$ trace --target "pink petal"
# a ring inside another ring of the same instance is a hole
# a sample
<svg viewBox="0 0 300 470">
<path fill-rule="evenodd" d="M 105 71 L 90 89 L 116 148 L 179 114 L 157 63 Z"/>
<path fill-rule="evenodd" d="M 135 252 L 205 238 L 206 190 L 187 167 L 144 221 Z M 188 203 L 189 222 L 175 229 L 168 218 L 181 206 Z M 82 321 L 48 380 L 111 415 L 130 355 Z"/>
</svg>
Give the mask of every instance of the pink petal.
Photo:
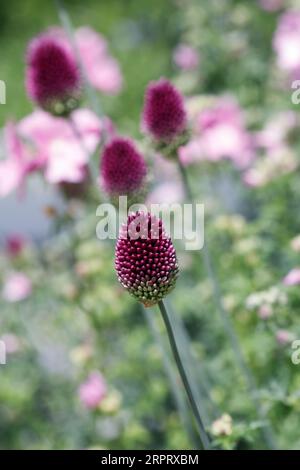
<svg viewBox="0 0 300 470">
<path fill-rule="evenodd" d="M 20 272 L 11 273 L 7 279 L 6 277 L 4 284 L 2 292 L 2 296 L 6 301 L 11 302 L 17 302 L 25 299 L 31 294 L 32 290 L 32 285 L 30 279 L 24 274 Z"/>
<path fill-rule="evenodd" d="M 294 268 L 287 274 L 283 280 L 283 283 L 287 286 L 291 286 L 300 284 L 300 268 Z"/>
</svg>

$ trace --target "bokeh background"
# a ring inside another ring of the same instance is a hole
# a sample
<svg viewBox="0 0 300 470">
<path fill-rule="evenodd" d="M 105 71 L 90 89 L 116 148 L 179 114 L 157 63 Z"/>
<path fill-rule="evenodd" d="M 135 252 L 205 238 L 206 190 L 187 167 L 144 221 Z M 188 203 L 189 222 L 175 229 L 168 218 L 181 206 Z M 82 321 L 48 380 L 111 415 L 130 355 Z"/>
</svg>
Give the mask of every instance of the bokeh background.
<svg viewBox="0 0 300 470">
<path fill-rule="evenodd" d="M 215 447 L 227 449 L 267 448 L 262 433 L 270 421 L 277 447 L 284 449 L 299 449 L 300 366 L 292 362 L 292 342 L 300 336 L 299 307 L 300 253 L 299 117 L 297 103 L 292 103 L 292 83 L 300 74 L 300 5 L 291 0 L 142 0 L 74 1 L 64 2 L 74 27 L 89 26 L 106 38 L 110 53 L 118 62 L 123 79 L 122 90 L 112 96 L 97 90 L 103 114 L 111 118 L 119 133 L 133 137 L 143 145 L 140 118 L 145 88 L 150 80 L 166 76 L 184 93 L 192 125 L 191 145 L 181 149 L 180 157 L 186 166 L 194 194 L 206 207 L 206 235 L 221 288 L 221 295 L 254 383 L 251 393 L 216 308 L 214 293 L 203 263 L 198 256 L 177 246 L 181 272 L 176 289 L 170 296 L 170 309 L 176 322 L 185 364 L 194 382 L 206 425 Z M 97 190 L 84 192 L 75 198 L 62 193 L 61 186 L 49 184 L 41 174 L 33 174 L 26 183 L 26 190 L 12 192 L 0 198 L 0 288 L 0 339 L 6 344 L 7 364 L 0 367 L 0 449 L 195 449 L 195 434 L 190 413 L 170 352 L 159 313 L 155 308 L 145 310 L 119 288 L 113 268 L 113 243 L 97 241 L 95 209 L 105 197 Z M 49 27 L 61 24 L 55 3 L 32 0 L 11 0 L 0 4 L 0 77 L 7 85 L 7 105 L 0 105 L 0 127 L 5 126 L 9 120 L 19 121 L 34 111 L 24 86 L 25 52 L 30 39 Z M 149 163 L 153 168 L 150 199 L 162 202 L 182 201 L 184 197 L 175 164 L 158 157 Z M 181 44 L 188 46 L 181 63 L 176 52 Z M 0 157 L 6 158 L 4 137 Z M 263 412 L 257 413 L 257 399 Z"/>
</svg>

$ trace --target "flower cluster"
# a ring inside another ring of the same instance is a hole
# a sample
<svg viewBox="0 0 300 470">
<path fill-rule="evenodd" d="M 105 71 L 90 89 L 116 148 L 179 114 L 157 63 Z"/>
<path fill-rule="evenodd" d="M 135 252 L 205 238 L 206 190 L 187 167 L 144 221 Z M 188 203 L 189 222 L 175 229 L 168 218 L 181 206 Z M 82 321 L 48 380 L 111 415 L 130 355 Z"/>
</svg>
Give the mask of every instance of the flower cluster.
<svg viewBox="0 0 300 470">
<path fill-rule="evenodd" d="M 26 86 L 29 97 L 41 107 L 55 114 L 59 115 L 68 114 L 72 109 L 76 107 L 78 98 L 80 93 L 81 83 L 80 72 L 74 56 L 71 53 L 67 47 L 63 44 L 52 34 L 45 33 L 32 41 L 29 46 L 27 56 L 26 81 Z"/>
<path fill-rule="evenodd" d="M 187 125 L 186 114 L 182 97 L 178 90 L 166 79 L 161 79 L 156 82 L 151 82 L 148 86 L 145 95 L 145 100 L 142 119 L 142 127 L 154 140 L 161 141 L 169 141 L 184 131 Z"/>
<path fill-rule="evenodd" d="M 122 226 L 116 247 L 115 261 L 115 265 L 119 281 L 131 295 L 148 307 L 157 303 L 170 293 L 170 291 L 174 288 L 178 274 L 178 266 L 176 252 L 170 237 L 166 234 L 161 220 L 148 213 L 137 212 L 128 216 L 127 223 Z"/>
<path fill-rule="evenodd" d="M 144 184 L 147 171 L 145 161 L 143 157 L 138 151 L 133 142 L 129 139 L 119 137 L 115 137 L 104 149 L 101 161 L 101 171 L 102 183 L 105 191 L 112 197 L 122 195 L 131 195 L 132 193 L 140 191 Z"/>
</svg>

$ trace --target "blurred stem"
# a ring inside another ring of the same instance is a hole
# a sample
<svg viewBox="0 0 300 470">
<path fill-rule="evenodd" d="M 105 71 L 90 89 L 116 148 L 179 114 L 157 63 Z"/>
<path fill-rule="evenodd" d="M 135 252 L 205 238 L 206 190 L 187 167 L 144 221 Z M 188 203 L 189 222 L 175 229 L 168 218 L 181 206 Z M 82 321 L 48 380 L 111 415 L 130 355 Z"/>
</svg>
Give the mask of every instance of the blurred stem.
<svg viewBox="0 0 300 470">
<path fill-rule="evenodd" d="M 63 28 L 65 31 L 69 39 L 77 60 L 83 79 L 84 83 L 84 87 L 86 91 L 89 102 L 91 107 L 97 115 L 101 118 L 103 115 L 100 104 L 98 96 L 94 89 L 91 85 L 87 77 L 86 71 L 82 62 L 81 57 L 76 44 L 74 37 L 74 29 L 69 15 L 66 9 L 65 9 L 63 0 L 54 0 L 55 5 L 58 12 L 58 15 Z"/>
<path fill-rule="evenodd" d="M 189 382 L 188 378 L 181 360 L 172 326 L 170 321 L 169 316 L 163 301 L 161 299 L 158 304 L 161 314 L 165 324 L 169 339 L 171 348 L 177 365 L 178 370 L 180 375 L 188 397 L 190 402 L 191 407 L 194 414 L 198 429 L 202 447 L 205 451 L 206 450 L 210 449 L 210 442 L 203 423 L 200 413 Z"/>
<path fill-rule="evenodd" d="M 75 40 L 74 29 L 69 15 L 66 9 L 65 9 L 63 0 L 54 0 L 55 4 L 61 24 L 69 39 L 75 55 L 83 79 L 84 87 L 91 108 L 97 115 L 101 119 L 103 119 L 103 114 L 100 103 L 99 98 L 97 93 L 89 81 Z M 107 140 L 107 133 L 103 122 L 101 138 L 99 144 L 95 150 L 94 155 L 99 153 L 101 149 L 105 144 Z M 94 183 L 97 181 L 98 169 L 94 162 L 94 158 L 90 158 L 90 163 L 91 175 Z M 77 136 L 81 139 L 80 135 L 71 117 L 70 120 L 73 129 Z"/>
<path fill-rule="evenodd" d="M 152 312 L 145 308 L 142 308 L 146 319 L 151 330 L 154 338 L 161 353 L 164 365 L 165 370 L 169 380 L 171 387 L 171 393 L 173 394 L 180 417 L 182 423 L 186 430 L 188 436 L 190 440 L 193 444 L 195 448 L 198 448 L 199 443 L 195 435 L 194 430 L 191 424 L 189 413 L 185 399 L 181 389 L 178 387 L 177 378 L 174 368 L 170 360 L 164 344 L 162 336 L 155 323 Z"/>
<path fill-rule="evenodd" d="M 269 421 L 266 422 L 267 415 L 260 402 L 257 389 L 256 382 L 252 373 L 247 364 L 235 330 L 227 311 L 224 306 L 219 281 L 216 275 L 209 249 L 207 240 L 206 239 L 202 249 L 204 261 L 207 272 L 210 278 L 213 290 L 215 302 L 225 330 L 230 342 L 238 365 L 245 378 L 246 384 L 252 400 L 260 418 L 265 421 L 266 425 L 262 430 L 265 441 L 270 448 L 276 449 L 277 447 L 271 426 Z M 193 203 L 194 199 L 192 191 L 188 180 L 188 176 L 185 168 L 178 157 L 178 166 L 189 202 Z"/>
</svg>

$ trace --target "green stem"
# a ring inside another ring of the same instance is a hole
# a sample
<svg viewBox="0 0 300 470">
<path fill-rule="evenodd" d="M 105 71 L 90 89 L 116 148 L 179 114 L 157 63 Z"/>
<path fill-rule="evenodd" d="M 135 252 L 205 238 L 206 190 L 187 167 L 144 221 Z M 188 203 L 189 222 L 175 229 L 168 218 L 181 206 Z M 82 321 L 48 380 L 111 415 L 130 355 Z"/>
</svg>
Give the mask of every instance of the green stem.
<svg viewBox="0 0 300 470">
<path fill-rule="evenodd" d="M 211 256 L 210 254 L 207 240 L 206 239 L 202 250 L 206 269 L 211 280 L 215 302 L 225 330 L 230 342 L 238 365 L 245 378 L 249 393 L 251 397 L 260 418 L 265 421 L 267 417 L 265 411 L 262 407 L 257 393 L 256 382 L 253 375 L 246 362 L 239 340 L 229 316 L 224 306 L 219 282 L 214 269 Z M 194 199 L 192 191 L 190 187 L 186 170 L 178 158 L 178 165 L 188 200 L 192 203 Z M 273 449 L 277 448 L 274 436 L 269 421 L 267 421 L 267 425 L 262 430 L 264 438 L 268 446 Z"/>
<path fill-rule="evenodd" d="M 162 300 L 158 302 L 159 308 L 166 327 L 171 347 L 178 369 L 180 375 L 188 397 L 190 402 L 191 407 L 195 417 L 197 424 L 203 450 L 207 450 L 210 449 L 210 442 L 207 434 L 196 402 L 187 376 L 183 365 L 181 359 L 178 349 L 172 326 L 166 309 L 163 301 Z"/>
<path fill-rule="evenodd" d="M 209 425 L 213 419 L 217 419 L 220 415 L 220 411 L 212 400 L 210 392 L 210 386 L 208 374 L 204 367 L 199 368 L 199 365 L 192 351 L 192 342 L 189 334 L 180 316 L 173 314 L 174 310 L 168 298 L 165 301 L 166 306 L 170 316 L 172 316 L 175 333 L 183 350 L 182 356 L 184 364 L 191 386 L 194 396 L 198 404 L 203 421 L 205 425 Z M 199 406 L 205 399 L 205 406 Z"/>
<path fill-rule="evenodd" d="M 188 436 L 194 447 L 197 449 L 199 445 L 198 439 L 195 435 L 194 430 L 191 424 L 188 407 L 187 406 L 183 392 L 178 386 L 177 381 L 177 375 L 175 371 L 165 347 L 162 336 L 155 323 L 152 312 L 147 309 L 142 307 L 143 312 L 154 338 L 161 353 L 164 366 L 165 370 L 171 386 L 171 393 L 173 394 L 174 398 L 180 417 L 182 423 L 186 430 Z"/>
<path fill-rule="evenodd" d="M 63 0 L 54 0 L 60 21 L 69 39 L 77 59 L 78 65 L 80 69 L 83 79 L 85 88 L 91 107 L 100 118 L 103 115 L 98 97 L 94 89 L 91 85 L 87 77 L 86 71 L 82 62 L 74 37 L 73 25 L 67 11 L 65 9 Z"/>
</svg>

